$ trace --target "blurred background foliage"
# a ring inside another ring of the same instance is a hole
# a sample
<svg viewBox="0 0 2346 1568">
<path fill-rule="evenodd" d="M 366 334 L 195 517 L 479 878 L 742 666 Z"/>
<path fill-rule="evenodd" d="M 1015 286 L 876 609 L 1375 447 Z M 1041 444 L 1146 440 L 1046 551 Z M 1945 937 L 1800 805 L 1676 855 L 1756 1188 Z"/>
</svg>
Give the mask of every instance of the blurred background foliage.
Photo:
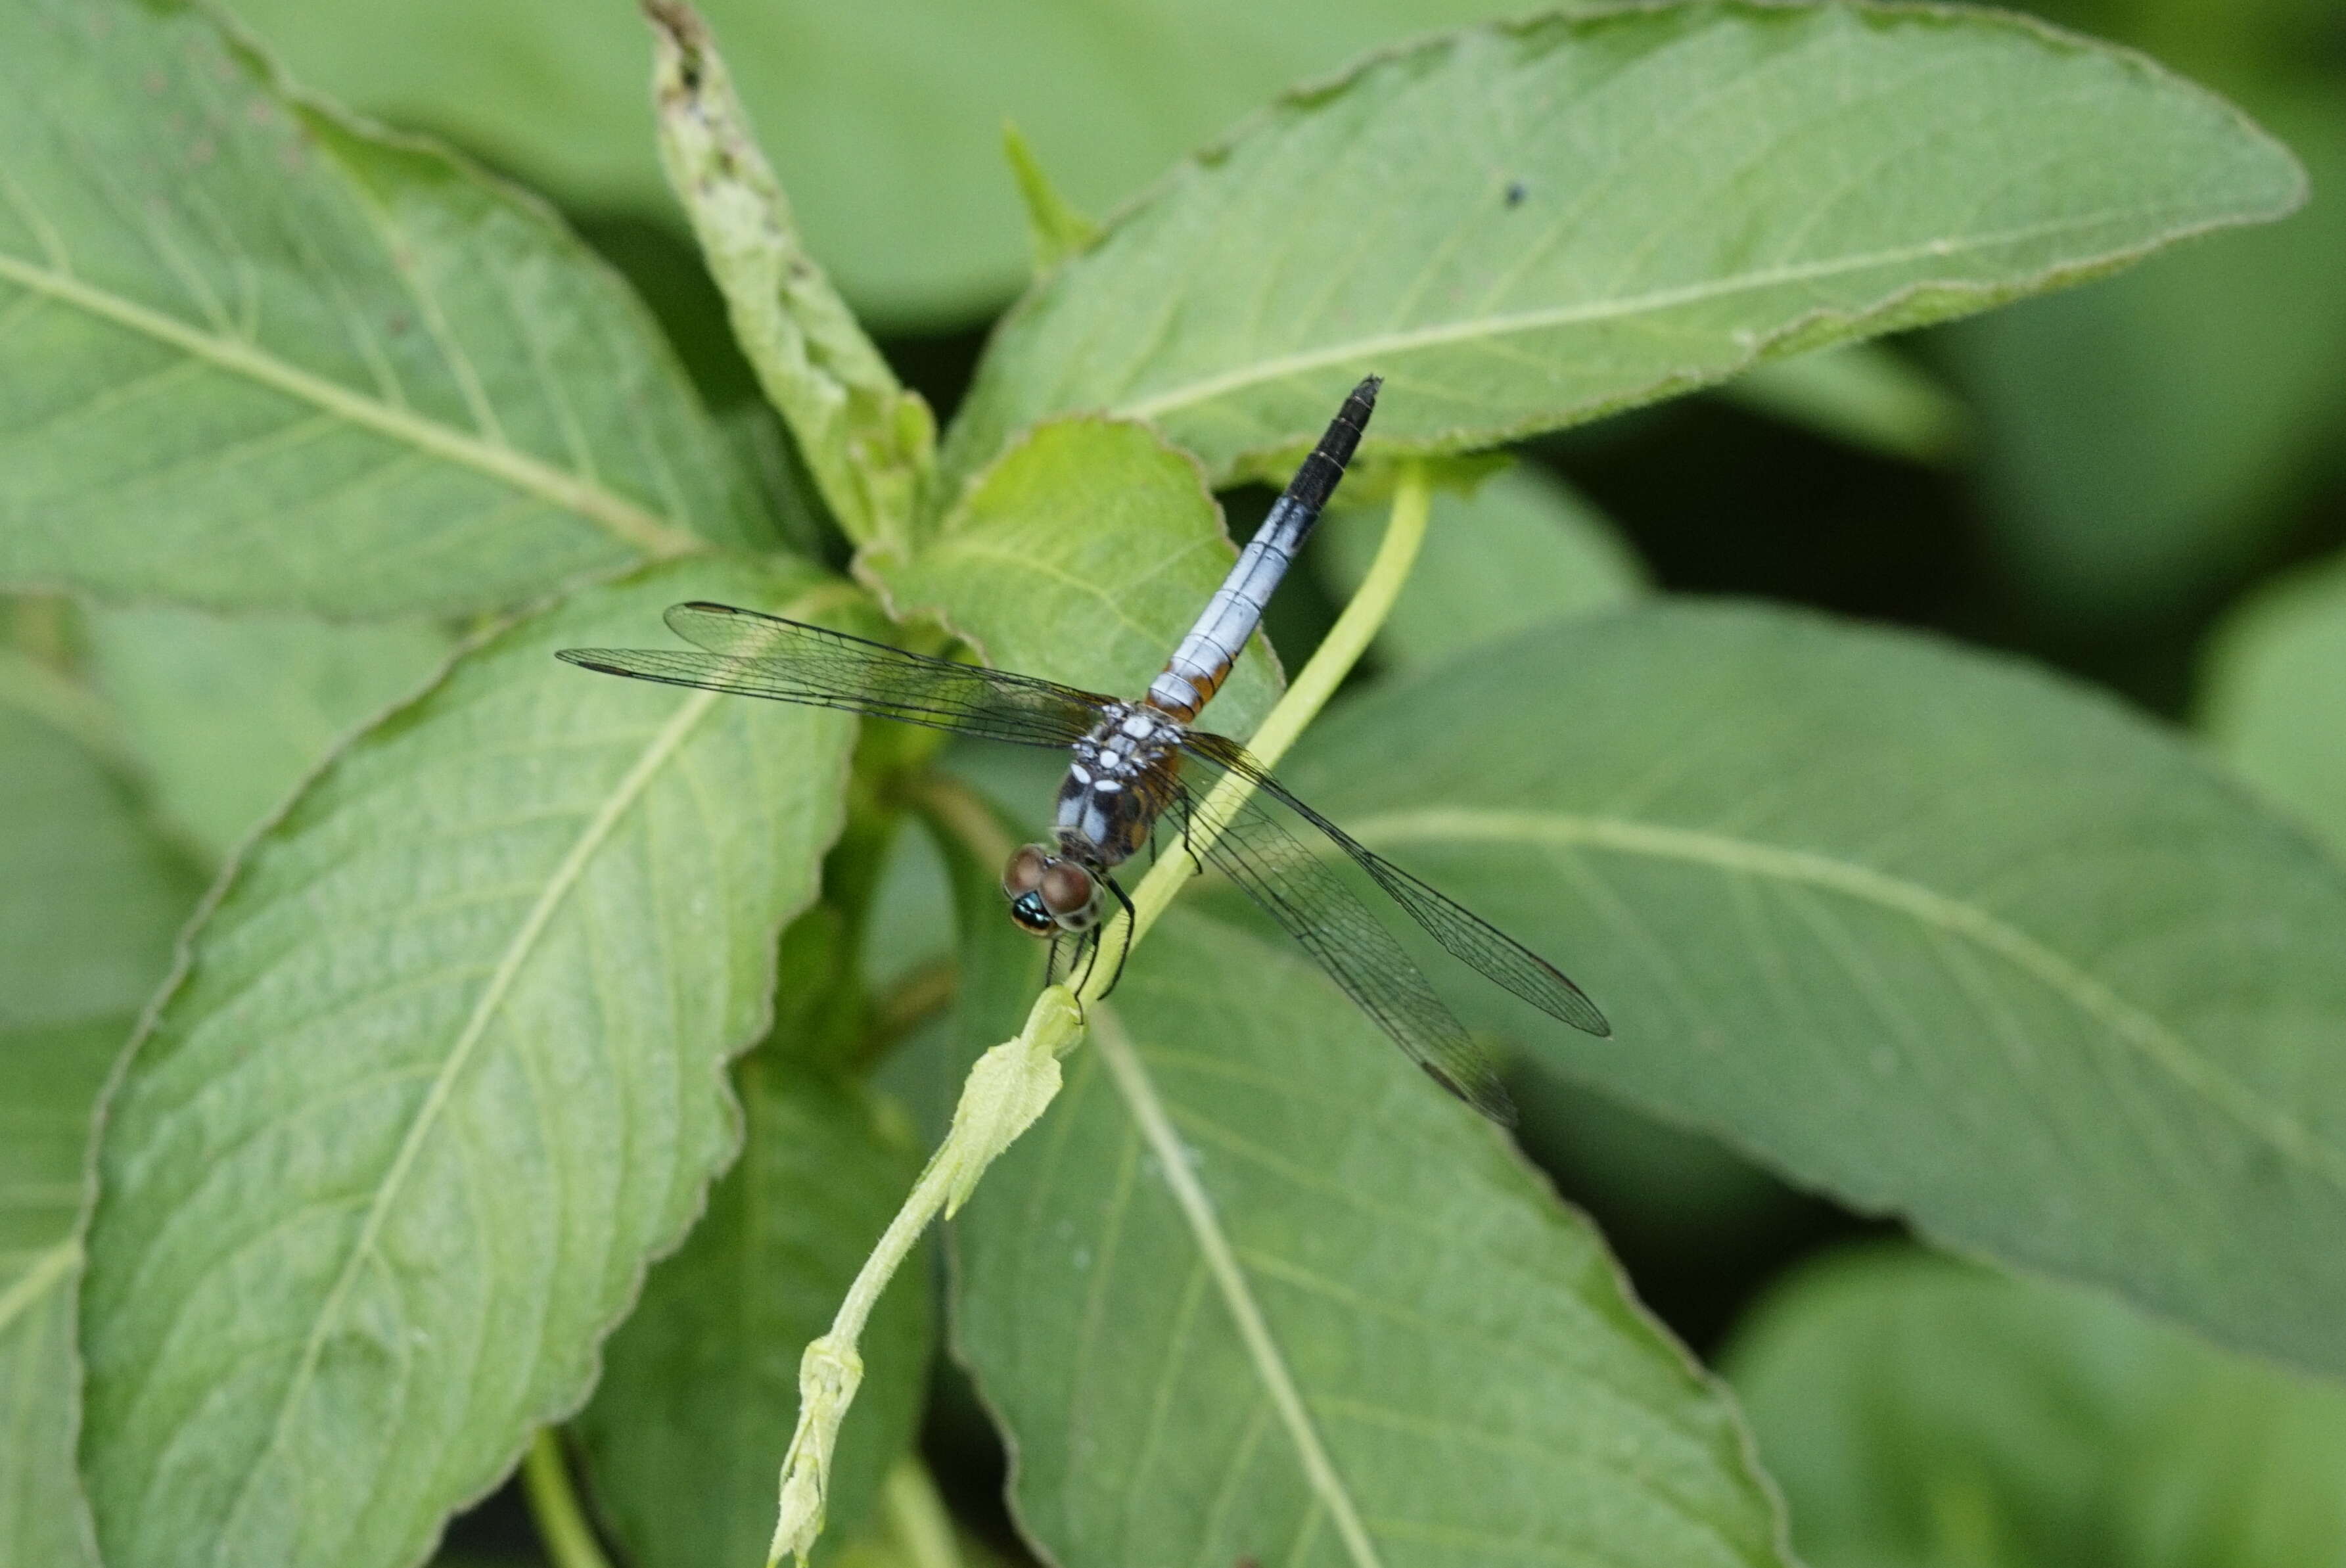
<svg viewBox="0 0 2346 1568">
<path fill-rule="evenodd" d="M 2313 176 L 2312 203 L 2288 221 L 2196 241 L 2122 275 L 1880 347 L 1820 357 L 1539 443 L 1525 466 L 1466 502 L 1512 585 L 1553 581 L 1558 614 L 1658 590 L 1765 596 L 1927 628 L 2062 666 L 2200 732 L 2258 789 L 2346 854 L 2346 0 L 2045 0 L 2048 19 L 2137 46 L 2235 100 L 2292 147 Z M 2346 1563 L 2346 1396 L 2208 1349 L 2104 1300 L 1981 1272 L 1864 1235 L 1879 1226 L 1790 1190 L 1731 1151 L 1548 1080 L 1521 1082 L 1527 1150 L 1600 1219 L 1647 1299 L 1706 1357 L 1722 1353 L 1793 1506 L 1797 1545 L 1819 1566 Z M 705 0 L 808 237 L 907 379 L 949 414 L 993 320 L 1025 281 L 1026 229 L 1001 140 L 1011 121 L 1070 200 L 1100 217 L 1278 90 L 1392 42 L 1519 7 L 1468 0 L 1009 0 L 981 7 L 900 0 L 842 5 Z M 526 0 L 230 0 L 301 82 L 396 125 L 436 134 L 548 197 L 650 301 L 708 398 L 750 443 L 780 449 L 656 165 L 645 91 L 648 42 L 631 5 Z M 107 611 L 69 627 L 42 602 L 14 607 L 11 640 L 36 663 L 74 640 L 118 711 L 78 718 L 118 754 L 213 759 L 161 773 L 214 779 L 212 794 L 152 802 L 192 860 L 218 861 L 343 730 L 423 677 L 461 628 L 214 621 L 187 611 Z M 1438 530 L 1422 579 L 1378 650 L 1389 667 L 1442 657 L 1461 617 L 1515 613 L 1488 602 L 1489 556 L 1446 559 Z M 944 952 L 943 869 L 910 832 L 884 874 L 874 981 L 917 973 Z M 942 1367 L 925 1449 L 956 1510 L 999 1538 L 998 1452 L 958 1375 Z M 1270 626 L 1291 669 L 1361 565 L 1365 542 L 1340 518 Z M 531 1552 L 526 1524 L 508 1500 L 458 1524 L 448 1562 L 511 1562 Z M 299 710 L 235 686 L 258 641 L 313 673 Z M 889 1528 L 924 1529 L 911 1482 Z M 1227 497 L 1241 535 L 1266 498 Z M 903 1559 L 884 1541 L 856 1548 L 876 1563 Z"/>
</svg>

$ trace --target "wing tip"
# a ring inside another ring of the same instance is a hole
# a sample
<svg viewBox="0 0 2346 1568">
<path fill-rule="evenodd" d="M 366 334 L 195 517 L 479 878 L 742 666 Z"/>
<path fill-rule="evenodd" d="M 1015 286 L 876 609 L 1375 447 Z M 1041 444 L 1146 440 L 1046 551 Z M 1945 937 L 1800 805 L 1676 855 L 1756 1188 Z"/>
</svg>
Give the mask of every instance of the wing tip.
<svg viewBox="0 0 2346 1568">
<path fill-rule="evenodd" d="M 1459 1083 L 1454 1076 L 1433 1062 L 1420 1058 L 1417 1064 L 1440 1087 L 1483 1115 L 1510 1131 L 1520 1125 L 1520 1115 L 1512 1099 L 1494 1072 L 1479 1074 L 1472 1089 Z"/>
</svg>

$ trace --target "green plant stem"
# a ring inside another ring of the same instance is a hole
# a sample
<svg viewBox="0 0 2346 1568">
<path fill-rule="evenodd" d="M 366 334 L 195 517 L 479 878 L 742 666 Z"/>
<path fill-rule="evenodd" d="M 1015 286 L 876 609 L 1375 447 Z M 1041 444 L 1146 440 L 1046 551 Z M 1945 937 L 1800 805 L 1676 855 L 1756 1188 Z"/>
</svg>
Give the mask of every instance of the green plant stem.
<svg viewBox="0 0 2346 1568">
<path fill-rule="evenodd" d="M 524 1490 L 537 1532 L 554 1568 L 609 1568 L 572 1486 L 556 1432 L 551 1426 L 538 1431 L 521 1466 Z"/>
<path fill-rule="evenodd" d="M 895 1271 L 940 1210 L 949 1218 L 966 1201 L 985 1169 L 1045 1109 L 1061 1086 L 1059 1060 L 1083 1038 L 1085 1004 L 1096 1004 L 1113 976 L 1104 971 L 1087 976 L 1079 993 L 1059 984 L 1045 988 L 1017 1036 L 988 1051 L 972 1066 L 948 1132 L 851 1286 L 828 1332 L 809 1344 L 801 1362 L 801 1415 L 781 1470 L 777 1523 L 766 1563 L 772 1568 L 788 1553 L 804 1560 L 823 1527 L 831 1450 L 863 1370 L 856 1347 L 871 1311 Z M 1382 625 L 1415 560 L 1430 513 L 1431 482 L 1424 465 L 1413 463 L 1403 468 L 1379 553 L 1358 590 L 1293 684 L 1253 737 L 1250 748 L 1267 766 L 1281 757 L 1330 698 Z M 1162 856 L 1132 893 L 1132 911 L 1102 928 L 1103 945 L 1126 952 L 1125 921 L 1130 921 L 1130 942 L 1138 942 L 1190 877 L 1189 856 Z M 1252 789 L 1250 782 L 1234 773 L 1224 778 L 1197 808 L 1188 832 L 1209 845 Z"/>
</svg>

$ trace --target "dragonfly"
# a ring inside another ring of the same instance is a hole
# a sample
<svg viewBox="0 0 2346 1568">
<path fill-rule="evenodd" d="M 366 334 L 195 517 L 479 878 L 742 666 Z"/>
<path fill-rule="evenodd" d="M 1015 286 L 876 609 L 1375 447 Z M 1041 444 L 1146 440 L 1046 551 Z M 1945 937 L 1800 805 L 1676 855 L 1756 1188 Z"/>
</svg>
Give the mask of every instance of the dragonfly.
<svg viewBox="0 0 2346 1568">
<path fill-rule="evenodd" d="M 1113 906 L 1133 909 L 1114 872 L 1154 840 L 1161 824 L 1178 824 L 1185 852 L 1242 888 L 1436 1084 L 1494 1120 L 1513 1125 L 1515 1113 L 1497 1071 L 1394 936 L 1338 873 L 1332 858 L 1309 850 L 1265 803 L 1271 800 L 1334 846 L 1451 954 L 1546 1013 L 1596 1036 L 1612 1033 L 1601 1011 L 1555 965 L 1355 839 L 1293 793 L 1236 739 L 1192 726 L 1226 677 L 1352 460 L 1373 410 L 1382 378 L 1371 375 L 1357 384 L 1144 697 L 1133 702 L 1033 677 L 911 652 L 837 631 L 720 604 L 696 601 L 669 608 L 665 623 L 693 649 L 561 649 L 558 657 L 588 669 L 638 679 L 839 709 L 994 741 L 1071 753 L 1056 799 L 1052 841 L 1024 844 L 1011 855 L 1001 881 L 1014 922 L 1055 945 L 1046 972 L 1056 972 L 1059 942 L 1070 941 L 1068 975 L 1082 958 L 1087 982 Z M 1231 774 L 1252 789 L 1218 831 L 1191 831 L 1202 791 Z M 1126 921 L 1127 942 L 1103 998 L 1121 976 L 1133 922 Z"/>
</svg>

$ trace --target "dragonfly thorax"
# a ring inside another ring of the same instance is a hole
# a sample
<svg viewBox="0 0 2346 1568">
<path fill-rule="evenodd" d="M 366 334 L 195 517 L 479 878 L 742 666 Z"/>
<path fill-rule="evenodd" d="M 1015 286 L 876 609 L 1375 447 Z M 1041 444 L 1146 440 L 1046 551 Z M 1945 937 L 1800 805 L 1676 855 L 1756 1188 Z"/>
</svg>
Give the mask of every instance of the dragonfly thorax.
<svg viewBox="0 0 2346 1568">
<path fill-rule="evenodd" d="M 1148 841 L 1156 820 L 1174 798 L 1183 726 L 1144 704 L 1117 703 L 1104 709 L 1101 722 L 1071 748 L 1072 760 L 1057 794 L 1054 826 L 1063 856 L 1098 870 L 1111 869 L 1136 854 Z"/>
</svg>

